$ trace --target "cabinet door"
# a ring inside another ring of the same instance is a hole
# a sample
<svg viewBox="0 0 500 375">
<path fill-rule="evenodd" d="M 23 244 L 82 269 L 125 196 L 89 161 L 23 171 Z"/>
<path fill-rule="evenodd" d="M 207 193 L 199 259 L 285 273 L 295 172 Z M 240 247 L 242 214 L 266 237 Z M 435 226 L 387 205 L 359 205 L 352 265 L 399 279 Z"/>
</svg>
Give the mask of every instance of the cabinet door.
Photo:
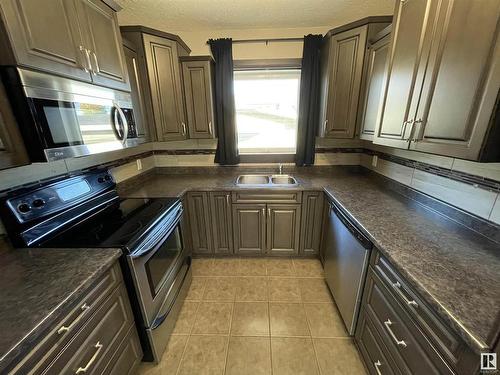
<svg viewBox="0 0 500 375">
<path fill-rule="evenodd" d="M 233 228 L 234 250 L 235 254 L 263 254 L 266 250 L 266 204 L 232 204 L 233 218 Z"/>
<path fill-rule="evenodd" d="M 368 53 L 366 77 L 366 91 L 363 100 L 363 109 L 360 130 L 360 138 L 372 141 L 381 108 L 381 102 L 383 91 L 383 85 L 389 47 L 390 35 L 388 35 L 368 47 Z"/>
<path fill-rule="evenodd" d="M 373 142 L 379 144 L 401 148 L 408 148 L 408 140 L 412 125 L 408 122 L 413 118 L 416 106 L 423 72 L 418 72 L 419 62 L 422 56 L 424 35 L 428 26 L 432 24 L 429 20 L 431 5 L 435 7 L 436 0 L 397 1 L 396 5 L 389 56 L 387 76 L 385 83 L 384 97 L 380 120 L 377 124 Z"/>
<path fill-rule="evenodd" d="M 321 233 L 323 209 L 323 192 L 303 192 L 303 202 L 301 219 L 300 242 L 300 249 L 299 253 L 303 255 L 312 255 L 319 254 Z"/>
<path fill-rule="evenodd" d="M 267 204 L 267 253 L 273 255 L 298 255 L 300 234 L 300 216 L 301 208 L 299 204 L 288 205 L 280 204 Z"/>
<path fill-rule="evenodd" d="M 184 118 L 184 106 L 182 96 L 182 91 L 178 58 L 177 46 L 176 42 L 166 39 L 146 34 L 143 35 L 149 80 L 151 87 L 151 92 L 156 129 L 159 141 L 179 140 L 185 139 L 187 135 L 187 130 Z"/>
<path fill-rule="evenodd" d="M 182 61 L 184 87 L 186 103 L 187 117 L 190 138 L 214 138 L 214 126 L 212 94 L 211 61 Z"/>
<path fill-rule="evenodd" d="M 91 80 L 87 65 L 84 46 L 79 29 L 75 3 L 67 0 L 47 0 L 41 4 L 40 0 L 5 0 L 0 3 L 2 14 L 17 63 L 20 65 L 42 70 L 86 81 Z"/>
<path fill-rule="evenodd" d="M 80 24 L 86 41 L 86 45 L 89 50 L 92 69 L 92 76 L 93 82 L 102 85 L 123 90 L 130 90 L 127 71 L 123 52 L 121 35 L 119 29 L 116 13 L 100 0 L 81 0 L 77 2 Z"/>
<path fill-rule="evenodd" d="M 212 253 L 213 251 L 209 207 L 208 194 L 205 192 L 190 192 L 187 199 L 188 207 L 189 225 L 191 233 L 192 245 L 194 253 Z"/>
<path fill-rule="evenodd" d="M 233 252 L 232 227 L 231 200 L 231 192 L 212 192 L 210 193 L 211 222 L 213 237 L 214 253 L 227 253 L 229 254 Z"/>
<path fill-rule="evenodd" d="M 142 83 L 140 79 L 138 68 L 138 56 L 136 51 L 125 45 L 123 47 L 124 51 L 125 61 L 127 67 L 131 90 L 131 96 L 134 113 L 134 117 L 138 136 L 146 137 L 147 130 L 145 117 L 142 87 Z"/>
<path fill-rule="evenodd" d="M 500 10 L 500 2 L 496 0 L 471 1 L 463 0 L 454 1 L 448 0 L 442 2 L 427 67 L 428 73 L 425 78 L 421 99 L 415 119 L 416 128 L 415 141 L 411 145 L 412 149 L 460 158 L 478 159 L 500 86 L 500 45 L 498 41 L 498 26 Z"/>
<path fill-rule="evenodd" d="M 353 138 L 355 133 L 357 108 L 360 91 L 367 34 L 367 26 L 363 26 L 332 36 L 330 43 L 329 76 L 329 81 L 327 109 L 327 115 L 325 127 L 325 137 L 338 138 Z"/>
</svg>

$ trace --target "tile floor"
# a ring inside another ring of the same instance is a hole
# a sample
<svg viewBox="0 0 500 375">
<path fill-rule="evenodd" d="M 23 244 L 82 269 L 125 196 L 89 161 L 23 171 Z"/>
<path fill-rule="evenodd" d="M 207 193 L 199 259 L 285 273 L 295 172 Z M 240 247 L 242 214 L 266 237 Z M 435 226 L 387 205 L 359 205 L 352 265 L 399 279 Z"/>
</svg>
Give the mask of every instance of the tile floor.
<svg viewBox="0 0 500 375">
<path fill-rule="evenodd" d="M 159 365 L 142 364 L 138 374 L 156 375 L 179 374 L 186 375 L 209 374 L 248 375 L 273 374 L 279 375 L 310 374 L 366 374 L 353 340 L 348 337 L 324 280 L 320 262 L 313 259 L 273 259 L 265 258 L 253 259 L 228 258 L 224 259 L 194 259 L 193 264 L 193 281 L 167 349 Z"/>
</svg>

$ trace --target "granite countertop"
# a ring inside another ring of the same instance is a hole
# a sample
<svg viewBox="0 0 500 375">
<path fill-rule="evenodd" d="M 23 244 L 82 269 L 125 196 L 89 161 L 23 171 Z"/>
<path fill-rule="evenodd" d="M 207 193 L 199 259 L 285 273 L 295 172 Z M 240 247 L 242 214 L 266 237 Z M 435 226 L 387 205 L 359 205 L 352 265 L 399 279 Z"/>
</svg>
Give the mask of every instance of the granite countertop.
<svg viewBox="0 0 500 375">
<path fill-rule="evenodd" d="M 342 206 L 394 266 L 449 325 L 477 352 L 493 346 L 500 331 L 500 244 L 490 240 L 476 232 L 388 188 L 377 175 L 350 168 L 337 167 L 321 173 L 292 173 L 300 185 L 285 189 L 300 190 L 324 190 L 328 196 Z M 155 174 L 139 184 L 119 187 L 120 195 L 128 197 L 164 197 L 181 196 L 187 191 L 233 190 L 252 189 L 235 185 L 236 178 L 239 173 L 223 173 L 218 175 L 208 174 Z M 283 189 L 271 187 L 270 191 Z"/>
<path fill-rule="evenodd" d="M 73 302 L 77 300 L 96 279 L 112 266 L 121 254 L 121 250 L 117 249 L 13 249 L 7 241 L 0 237 L 0 357 L 0 372 L 19 360 L 30 351 L 43 336 L 50 329 L 62 319 L 71 307 Z"/>
</svg>

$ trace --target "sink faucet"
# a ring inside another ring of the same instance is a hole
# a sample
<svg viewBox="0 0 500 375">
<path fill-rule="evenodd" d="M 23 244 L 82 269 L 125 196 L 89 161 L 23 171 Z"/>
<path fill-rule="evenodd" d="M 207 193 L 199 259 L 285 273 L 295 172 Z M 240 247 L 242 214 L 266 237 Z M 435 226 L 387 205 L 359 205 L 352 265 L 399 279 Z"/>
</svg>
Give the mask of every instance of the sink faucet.
<svg viewBox="0 0 500 375">
<path fill-rule="evenodd" d="M 278 166 L 279 170 L 279 173 L 280 175 L 283 174 L 283 164 L 281 163 L 279 163 L 279 168 Z"/>
</svg>

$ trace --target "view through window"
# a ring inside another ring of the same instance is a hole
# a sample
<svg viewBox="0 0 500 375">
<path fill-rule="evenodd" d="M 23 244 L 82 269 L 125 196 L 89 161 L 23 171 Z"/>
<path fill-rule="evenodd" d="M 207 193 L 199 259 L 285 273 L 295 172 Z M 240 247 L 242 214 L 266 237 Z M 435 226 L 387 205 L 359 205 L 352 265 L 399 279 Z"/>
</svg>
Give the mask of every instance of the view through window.
<svg viewBox="0 0 500 375">
<path fill-rule="evenodd" d="M 295 153 L 297 133 L 299 92 L 300 74 L 300 69 L 285 69 L 281 70 L 243 70 L 234 72 L 234 85 L 239 152 L 243 154 L 256 153 Z"/>
</svg>

